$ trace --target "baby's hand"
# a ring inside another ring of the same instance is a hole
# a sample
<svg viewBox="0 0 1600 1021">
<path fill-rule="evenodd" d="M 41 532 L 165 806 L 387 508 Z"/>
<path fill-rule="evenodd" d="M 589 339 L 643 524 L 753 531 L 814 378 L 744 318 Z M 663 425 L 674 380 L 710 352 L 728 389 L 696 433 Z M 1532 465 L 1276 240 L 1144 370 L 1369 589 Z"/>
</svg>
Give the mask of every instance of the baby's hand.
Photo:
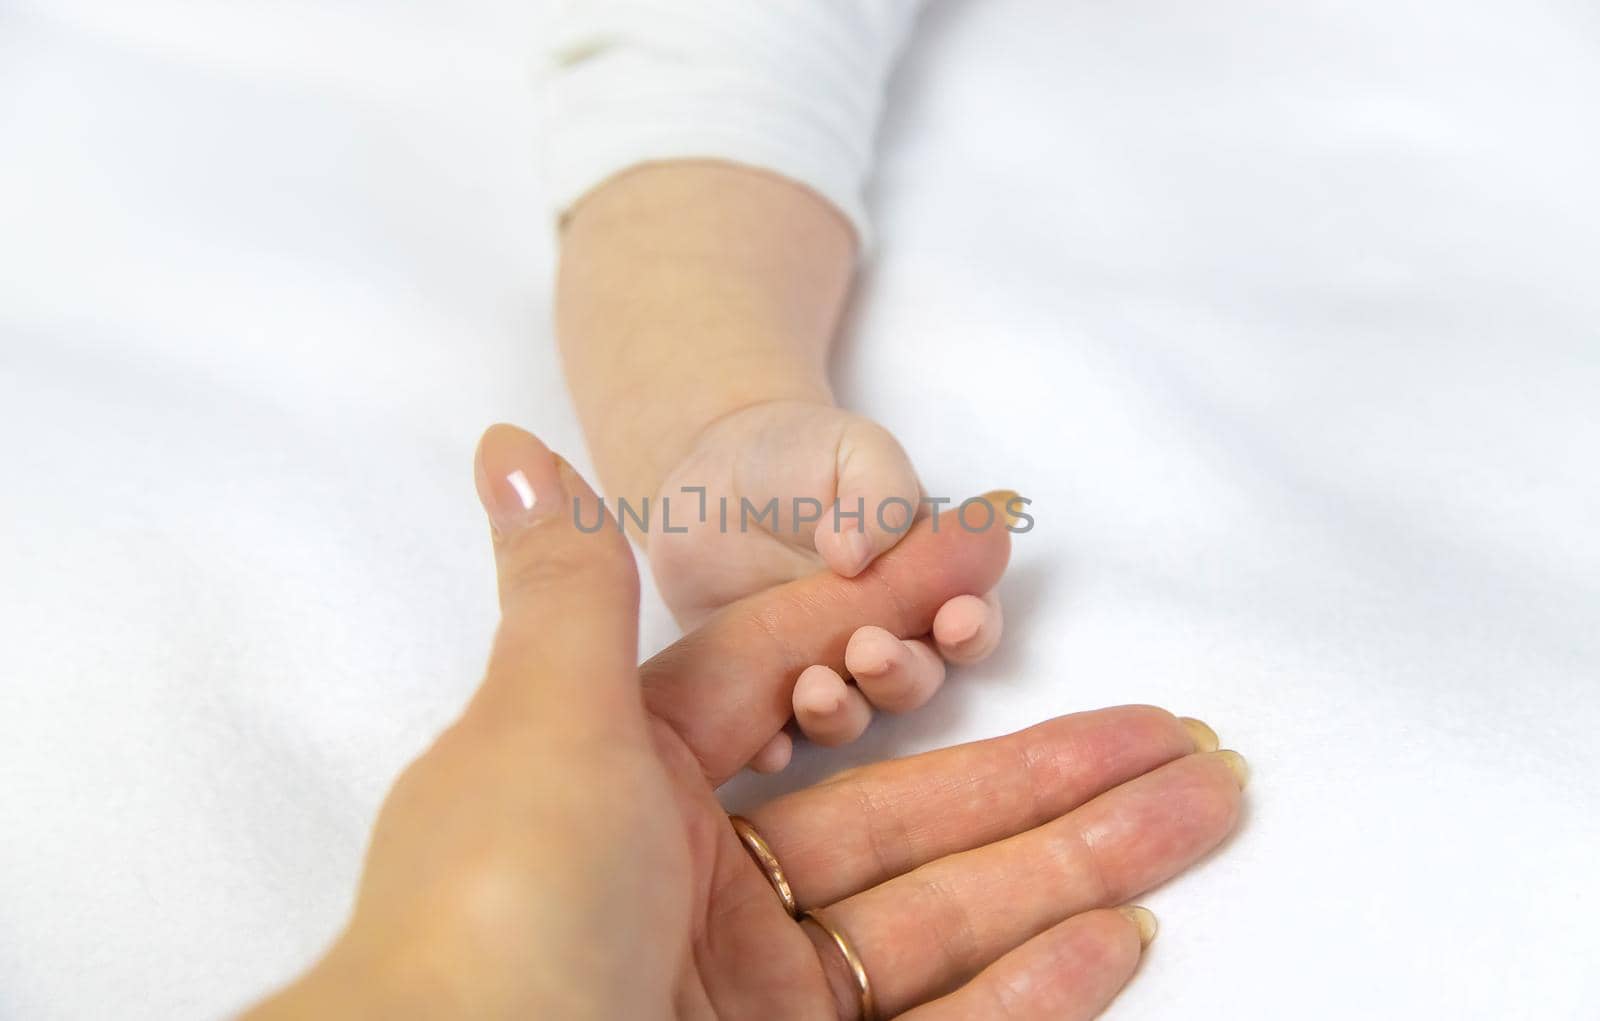
<svg viewBox="0 0 1600 1021">
<path fill-rule="evenodd" d="M 700 433 L 687 457 L 667 476 L 653 504 L 647 547 L 657 584 L 680 623 L 691 628 L 719 608 L 745 596 L 812 573 L 824 565 L 841 575 L 853 578 L 898 539 L 927 509 L 916 473 L 898 442 L 877 423 L 832 406 L 795 401 L 757 403 L 716 421 Z M 995 594 L 971 593 L 949 599 L 936 614 L 929 636 L 903 640 L 876 626 L 862 627 L 849 640 L 844 663 L 854 685 L 828 666 L 814 665 L 801 673 L 793 693 L 793 713 L 802 732 L 818 744 L 837 745 L 856 739 L 866 727 L 873 708 L 900 713 L 922 706 L 944 682 L 945 662 L 970 663 L 984 658 L 997 646 L 1003 622 Z M 787 734 L 781 734 L 750 762 L 753 769 L 772 772 L 786 766 L 792 750 Z M 1004 509 L 1011 494 L 1001 496 L 999 512 L 971 511 L 971 526 L 1005 527 Z"/>
</svg>

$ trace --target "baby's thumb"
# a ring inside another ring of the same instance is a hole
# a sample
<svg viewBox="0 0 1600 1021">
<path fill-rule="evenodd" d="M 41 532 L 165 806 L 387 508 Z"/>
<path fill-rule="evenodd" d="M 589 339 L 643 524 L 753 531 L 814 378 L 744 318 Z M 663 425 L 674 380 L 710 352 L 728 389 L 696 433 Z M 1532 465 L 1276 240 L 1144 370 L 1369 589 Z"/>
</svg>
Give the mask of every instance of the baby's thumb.
<svg viewBox="0 0 1600 1021">
<path fill-rule="evenodd" d="M 492 527 L 502 616 L 486 678 L 475 704 L 488 703 L 494 713 L 529 714 L 540 721 L 557 718 L 586 730 L 585 721 L 606 726 L 640 715 L 636 677 L 639 580 L 630 549 L 596 495 L 580 476 L 532 435 L 509 425 L 495 425 L 480 439 L 475 466 L 476 487 Z"/>
<path fill-rule="evenodd" d="M 908 455 L 891 434 L 876 423 L 861 419 L 848 426 L 839 444 L 835 469 L 836 503 L 815 526 L 814 548 L 833 572 L 845 577 L 855 577 L 878 556 L 895 545 L 915 521 L 922 489 Z"/>
</svg>

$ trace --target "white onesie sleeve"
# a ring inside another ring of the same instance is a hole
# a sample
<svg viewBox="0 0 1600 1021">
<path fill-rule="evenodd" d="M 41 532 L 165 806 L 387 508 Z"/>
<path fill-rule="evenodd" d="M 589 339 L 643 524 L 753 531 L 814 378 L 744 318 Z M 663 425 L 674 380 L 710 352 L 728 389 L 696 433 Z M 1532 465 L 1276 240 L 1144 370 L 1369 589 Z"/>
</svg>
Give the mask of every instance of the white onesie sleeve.
<svg viewBox="0 0 1600 1021">
<path fill-rule="evenodd" d="M 541 139 L 547 190 L 558 216 L 610 176 L 639 163 L 686 158 L 721 159 L 767 169 L 808 186 L 841 209 L 864 241 L 868 234 L 863 195 L 886 84 L 895 57 L 922 3 L 918 0 L 577 0 L 550 5 L 541 59 L 544 112 Z"/>
</svg>

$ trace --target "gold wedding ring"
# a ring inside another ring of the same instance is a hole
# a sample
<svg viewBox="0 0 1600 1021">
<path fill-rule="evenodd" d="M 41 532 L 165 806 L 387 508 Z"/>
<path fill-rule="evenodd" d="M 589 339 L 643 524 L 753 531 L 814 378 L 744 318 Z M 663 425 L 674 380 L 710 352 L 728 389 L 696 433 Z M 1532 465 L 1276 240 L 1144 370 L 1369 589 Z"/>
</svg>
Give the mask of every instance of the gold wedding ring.
<svg viewBox="0 0 1600 1021">
<path fill-rule="evenodd" d="M 739 839 L 753 860 L 764 873 L 788 914 L 793 918 L 800 918 L 797 901 L 782 868 L 770 846 L 747 819 L 737 815 L 729 815 L 730 822 Z"/>
<path fill-rule="evenodd" d="M 879 1021 L 870 981 L 862 961 L 845 935 L 817 910 L 801 913 L 800 920 L 802 924 L 811 923 L 830 938 L 841 954 L 850 970 L 858 989 L 861 1021 Z"/>
</svg>

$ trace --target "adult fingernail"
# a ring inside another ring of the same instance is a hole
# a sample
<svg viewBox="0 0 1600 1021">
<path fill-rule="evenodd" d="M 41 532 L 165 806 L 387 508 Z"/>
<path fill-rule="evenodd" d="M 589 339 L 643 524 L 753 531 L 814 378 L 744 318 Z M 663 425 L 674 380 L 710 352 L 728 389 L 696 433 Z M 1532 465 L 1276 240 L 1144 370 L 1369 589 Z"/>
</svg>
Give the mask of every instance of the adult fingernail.
<svg viewBox="0 0 1600 1021">
<path fill-rule="evenodd" d="M 1205 723 L 1199 719 L 1187 717 L 1179 717 L 1179 722 L 1189 734 L 1193 742 L 1195 751 L 1205 753 L 1216 751 L 1219 747 L 1219 738 L 1215 731 Z"/>
<path fill-rule="evenodd" d="M 1250 776 L 1249 766 L 1244 757 L 1237 752 L 1229 749 L 1225 749 L 1216 753 L 1227 765 L 1233 773 L 1240 788 L 1243 789 L 1248 783 Z"/>
<path fill-rule="evenodd" d="M 1158 931 L 1158 923 L 1155 915 L 1145 907 L 1134 905 L 1126 905 L 1117 910 L 1126 917 L 1136 926 L 1138 930 L 1141 947 L 1147 947 L 1154 939 Z"/>
<path fill-rule="evenodd" d="M 564 492 L 555 457 L 543 443 L 531 434 L 512 426 L 502 424 L 490 427 L 480 441 L 475 461 L 475 485 L 494 533 L 503 537 L 559 510 L 563 502 Z"/>
<path fill-rule="evenodd" d="M 1015 525 L 1020 519 L 1021 497 L 1016 491 L 1006 489 L 992 491 L 983 495 L 983 499 L 994 507 L 997 513 L 1005 522 L 1008 527 Z"/>
</svg>

